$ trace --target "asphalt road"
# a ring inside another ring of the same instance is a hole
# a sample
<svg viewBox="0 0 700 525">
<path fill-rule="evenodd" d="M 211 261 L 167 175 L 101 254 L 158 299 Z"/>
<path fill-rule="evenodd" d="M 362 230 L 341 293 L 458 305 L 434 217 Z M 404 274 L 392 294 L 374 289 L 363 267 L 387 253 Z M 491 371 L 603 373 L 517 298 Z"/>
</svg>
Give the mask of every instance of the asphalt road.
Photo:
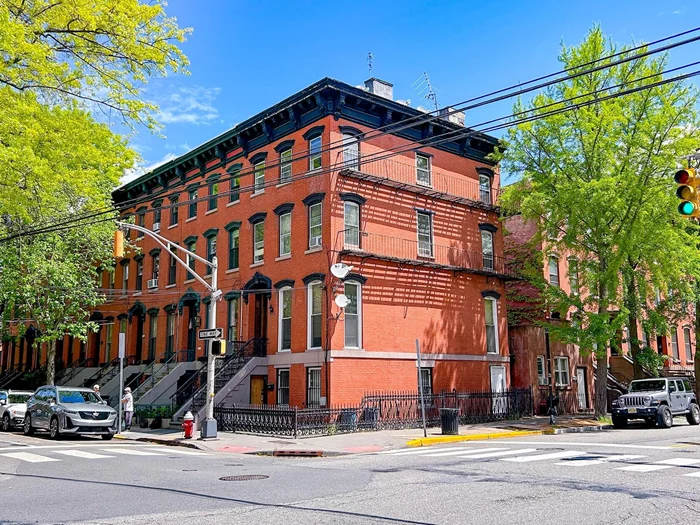
<svg viewBox="0 0 700 525">
<path fill-rule="evenodd" d="M 632 427 L 628 430 L 475 442 L 331 458 L 289 459 L 206 452 L 129 442 L 86 439 L 55 442 L 42 438 L 0 433 L 0 524 L 56 523 L 163 524 L 205 523 L 209 524 L 328 523 L 351 524 L 482 524 L 695 523 L 700 522 L 700 427 L 689 427 L 681 418 L 671 430 Z M 228 476 L 253 476 L 257 479 L 220 480 Z"/>
</svg>

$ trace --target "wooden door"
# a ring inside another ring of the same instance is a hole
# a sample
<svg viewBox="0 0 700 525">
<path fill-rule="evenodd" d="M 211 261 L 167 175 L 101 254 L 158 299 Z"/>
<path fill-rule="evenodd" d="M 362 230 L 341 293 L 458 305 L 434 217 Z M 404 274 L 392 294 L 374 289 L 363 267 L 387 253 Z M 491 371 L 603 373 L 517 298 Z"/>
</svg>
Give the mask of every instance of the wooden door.
<svg viewBox="0 0 700 525">
<path fill-rule="evenodd" d="M 258 405 L 265 404 L 265 392 L 266 376 L 251 376 L 250 381 L 250 405 Z"/>
</svg>

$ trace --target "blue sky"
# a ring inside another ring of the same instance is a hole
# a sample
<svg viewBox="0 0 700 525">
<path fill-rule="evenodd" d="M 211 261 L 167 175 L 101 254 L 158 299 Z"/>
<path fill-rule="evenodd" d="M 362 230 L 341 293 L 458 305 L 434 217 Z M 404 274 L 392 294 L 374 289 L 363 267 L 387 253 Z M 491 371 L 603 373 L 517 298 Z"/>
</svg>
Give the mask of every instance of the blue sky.
<svg viewBox="0 0 700 525">
<path fill-rule="evenodd" d="M 176 157 L 327 75 L 356 86 L 369 77 L 367 56 L 370 51 L 374 57 L 372 75 L 393 82 L 395 99 L 410 99 L 413 107 L 430 105 L 412 85 L 426 71 L 436 90 L 441 107 L 561 69 L 556 59 L 562 42 L 570 46 L 579 43 L 595 22 L 618 43 L 650 41 L 693 27 L 700 18 L 700 3 L 695 0 L 664 1 L 631 0 L 570 2 L 548 0 L 454 1 L 355 1 L 351 2 L 307 1 L 169 0 L 167 14 L 177 17 L 181 26 L 194 28 L 193 34 L 182 47 L 191 62 L 189 77 L 174 76 L 151 82 L 146 95 L 160 104 L 165 140 L 142 129 L 132 140 L 132 145 L 143 156 L 145 169 Z M 510 113 L 511 103 L 490 106 L 466 115 L 467 126 Z M 673 50 L 670 63 L 676 65 L 698 59 L 700 43 Z"/>
</svg>

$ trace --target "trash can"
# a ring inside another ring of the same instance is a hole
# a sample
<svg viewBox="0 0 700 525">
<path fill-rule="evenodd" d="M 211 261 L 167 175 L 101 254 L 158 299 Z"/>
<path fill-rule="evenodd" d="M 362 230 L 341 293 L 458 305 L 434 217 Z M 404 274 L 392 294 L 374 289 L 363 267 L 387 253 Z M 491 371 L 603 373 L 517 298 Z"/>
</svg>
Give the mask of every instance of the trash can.
<svg viewBox="0 0 700 525">
<path fill-rule="evenodd" d="M 376 429 L 378 425 L 379 411 L 377 407 L 365 407 L 363 411 L 362 419 L 364 428 L 372 429 L 372 430 Z"/>
<path fill-rule="evenodd" d="M 440 408 L 440 413 L 441 427 L 442 435 L 458 435 L 459 415 L 458 409 L 450 408 Z"/>
<path fill-rule="evenodd" d="M 353 409 L 342 409 L 340 414 L 339 429 L 343 431 L 355 431 L 357 426 L 357 412 Z"/>
</svg>

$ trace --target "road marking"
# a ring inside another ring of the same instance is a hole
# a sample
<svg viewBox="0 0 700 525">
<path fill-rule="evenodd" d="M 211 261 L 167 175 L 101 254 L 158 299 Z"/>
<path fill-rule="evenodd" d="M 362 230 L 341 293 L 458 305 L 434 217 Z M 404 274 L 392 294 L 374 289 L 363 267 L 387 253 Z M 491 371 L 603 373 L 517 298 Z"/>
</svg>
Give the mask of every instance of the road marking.
<svg viewBox="0 0 700 525">
<path fill-rule="evenodd" d="M 658 465 L 642 464 L 640 465 L 634 465 L 623 467 L 618 467 L 617 470 L 629 471 L 634 472 L 650 472 L 672 468 L 672 465 Z"/>
<path fill-rule="evenodd" d="M 124 454 L 128 455 L 149 456 L 162 456 L 163 454 L 150 451 L 140 450 L 134 450 L 126 448 L 105 448 L 101 449 L 107 452 Z"/>
<path fill-rule="evenodd" d="M 539 449 L 531 448 L 525 448 L 527 449 L 511 450 L 506 450 L 498 452 L 492 452 L 480 454 L 476 454 L 467 456 L 459 456 L 460 458 L 469 459 L 480 459 L 512 455 L 525 454 L 537 451 Z"/>
<path fill-rule="evenodd" d="M 49 462 L 60 461 L 62 460 L 57 459 L 30 453 L 24 452 L 17 452 L 13 453 L 7 453 L 1 454 L 2 456 L 20 460 L 32 463 Z"/>
<path fill-rule="evenodd" d="M 689 466 L 696 465 L 700 463 L 700 459 L 680 458 L 672 458 L 670 459 L 654 462 L 658 464 L 663 464 L 677 466 Z"/>
<path fill-rule="evenodd" d="M 574 459 L 557 463 L 557 465 L 566 466 L 588 466 L 595 465 L 617 461 L 622 461 L 647 457 L 640 455 L 615 455 L 611 456 L 597 457 L 589 459 L 579 459 L 581 460 Z"/>
<path fill-rule="evenodd" d="M 169 454 L 172 453 L 185 455 L 200 456 L 208 456 L 209 454 L 204 452 L 186 449 L 179 447 L 172 446 L 160 447 L 152 447 L 144 447 L 144 448 L 156 450 L 165 454 Z"/>
<path fill-rule="evenodd" d="M 700 472 L 693 472 L 695 473 L 684 474 L 684 476 L 689 477 L 700 477 Z"/>
<path fill-rule="evenodd" d="M 447 452 L 433 453 L 425 454 L 424 457 L 436 457 L 453 456 L 463 454 L 468 454 L 482 452 L 494 451 L 507 450 L 504 448 L 466 448 L 458 447 L 460 448 Z"/>
<path fill-rule="evenodd" d="M 569 442 L 547 441 L 518 441 L 508 440 L 509 445 L 531 445 L 546 447 L 572 446 L 575 447 L 603 447 L 614 448 L 637 449 L 660 450 L 672 450 L 672 447 L 668 446 L 631 445 L 625 444 L 596 443 L 594 442 Z M 493 444 L 492 440 L 469 441 L 473 444 Z"/>
<path fill-rule="evenodd" d="M 69 456 L 88 459 L 93 459 L 114 458 L 115 456 L 104 455 L 102 454 L 97 454 L 90 452 L 78 450 L 56 450 L 55 453 L 64 455 Z"/>
<path fill-rule="evenodd" d="M 0 452 L 18 450 L 18 447 L 24 450 L 40 450 L 64 448 L 102 447 L 106 445 L 104 443 L 101 439 L 99 442 L 89 443 L 81 443 L 77 442 L 68 444 L 40 445 L 30 445 L 18 444 L 14 446 L 0 448 Z M 143 448 L 149 445 L 138 443 L 134 443 L 129 445 L 110 445 L 116 447 L 134 447 Z"/>
<path fill-rule="evenodd" d="M 521 463 L 526 462 L 530 462 L 569 457 L 585 455 L 585 453 L 577 451 L 564 451 L 558 452 L 531 456 L 527 456 L 512 458 L 506 458 L 500 460 L 502 461 L 517 462 Z"/>
<path fill-rule="evenodd" d="M 455 449 L 453 447 L 447 448 L 438 448 L 422 447 L 424 448 L 401 449 L 397 450 L 383 451 L 379 454 L 402 455 L 425 454 L 433 452 L 437 452 L 453 450 Z"/>
</svg>

